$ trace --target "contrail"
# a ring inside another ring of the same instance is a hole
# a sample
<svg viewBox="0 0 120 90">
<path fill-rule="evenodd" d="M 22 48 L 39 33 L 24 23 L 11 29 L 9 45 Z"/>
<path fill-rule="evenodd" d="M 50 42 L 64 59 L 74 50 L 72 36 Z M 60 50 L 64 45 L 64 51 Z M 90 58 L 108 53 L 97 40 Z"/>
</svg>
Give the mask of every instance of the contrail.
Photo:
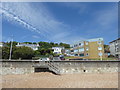
<svg viewBox="0 0 120 90">
<path fill-rule="evenodd" d="M 34 31 L 41 34 L 40 30 L 34 27 L 30 24 L 26 22 L 17 16 L 2 8 L 0 8 L 2 13 L 8 17 L 16 21 L 20 24 L 24 26 L 25 28 L 26 26 L 29 30 Z"/>
<path fill-rule="evenodd" d="M 41 32 L 40 31 L 40 30 L 34 27 L 32 27 L 34 26 L 26 22 L 19 17 L 15 15 L 7 10 L 4 9 L 0 7 L 0 13 L 4 14 L 5 15 L 13 20 L 14 20 L 20 24 L 27 28 L 31 31 L 36 32 L 39 34 L 41 34 L 41 36 L 42 36 L 50 41 L 52 41 L 46 36 L 44 36 L 46 35 Z"/>
<path fill-rule="evenodd" d="M 64 31 L 68 30 L 63 23 L 60 22 L 53 18 L 54 17 L 50 14 L 52 13 L 47 12 L 46 8 L 42 8 L 42 7 L 41 5 L 40 10 L 36 11 L 36 8 L 34 8 L 31 6 L 30 5 L 32 4 L 25 4 L 27 3 L 23 4 L 24 3 L 19 4 L 13 3 L 13 6 L 11 3 L 9 4 L 4 3 L 3 6 L 0 7 L 0 11 L 1 15 L 5 16 L 5 20 L 6 18 L 10 23 L 14 22 L 21 25 L 22 26 L 26 28 L 32 32 L 34 32 L 38 33 L 41 37 L 42 38 L 43 38 L 49 41 L 53 41 L 55 39 L 55 42 L 57 38 L 54 38 L 55 36 L 56 34 L 56 36 Z"/>
</svg>

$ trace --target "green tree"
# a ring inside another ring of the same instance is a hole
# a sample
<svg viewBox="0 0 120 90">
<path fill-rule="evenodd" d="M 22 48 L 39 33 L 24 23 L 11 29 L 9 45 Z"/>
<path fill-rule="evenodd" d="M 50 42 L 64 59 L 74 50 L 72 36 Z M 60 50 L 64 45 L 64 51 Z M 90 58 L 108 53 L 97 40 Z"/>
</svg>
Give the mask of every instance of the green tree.
<svg viewBox="0 0 120 90">
<path fill-rule="evenodd" d="M 54 43 L 52 42 L 49 43 L 51 44 L 49 45 L 54 46 Z"/>
<path fill-rule="evenodd" d="M 44 47 L 40 48 L 39 48 L 38 52 L 39 51 L 41 55 L 52 55 L 53 54 L 53 50 L 50 48 L 42 48 Z"/>
<path fill-rule="evenodd" d="M 2 59 L 2 47 L 0 47 L 0 59 Z"/>
<path fill-rule="evenodd" d="M 110 53 L 110 49 L 109 45 L 104 45 L 104 49 L 105 53 Z"/>
<path fill-rule="evenodd" d="M 56 47 L 60 45 L 57 43 L 54 44 L 55 48 Z"/>
<path fill-rule="evenodd" d="M 25 46 L 21 47 L 16 47 L 16 50 L 13 51 L 13 58 L 16 59 L 20 59 L 18 58 L 25 59 L 32 59 L 33 55 L 34 57 L 34 52 L 31 48 L 27 47 L 23 47 Z"/>
<path fill-rule="evenodd" d="M 10 47 L 11 45 L 11 41 L 9 42 L 5 42 L 6 46 Z M 13 42 L 12 46 L 16 46 L 18 42 L 14 41 Z"/>
<path fill-rule="evenodd" d="M 35 52 L 34 50 L 34 56 L 36 57 L 41 55 L 40 51 L 36 50 Z"/>
<path fill-rule="evenodd" d="M 62 43 L 62 42 L 58 45 L 66 48 L 70 48 L 70 45 L 65 43 Z"/>
<path fill-rule="evenodd" d="M 38 44 L 35 42 L 33 42 L 33 44 Z"/>
<path fill-rule="evenodd" d="M 23 42 L 26 44 L 32 44 L 32 42 Z"/>
<path fill-rule="evenodd" d="M 33 55 L 34 57 L 34 52 L 31 48 L 27 47 L 19 47 L 13 46 L 12 51 L 12 55 L 11 59 L 20 59 L 18 58 L 25 59 L 32 59 Z M 10 51 L 10 47 L 2 47 L 2 59 L 9 59 Z"/>
<path fill-rule="evenodd" d="M 2 47 L 2 59 L 9 59 L 10 47 Z"/>
</svg>

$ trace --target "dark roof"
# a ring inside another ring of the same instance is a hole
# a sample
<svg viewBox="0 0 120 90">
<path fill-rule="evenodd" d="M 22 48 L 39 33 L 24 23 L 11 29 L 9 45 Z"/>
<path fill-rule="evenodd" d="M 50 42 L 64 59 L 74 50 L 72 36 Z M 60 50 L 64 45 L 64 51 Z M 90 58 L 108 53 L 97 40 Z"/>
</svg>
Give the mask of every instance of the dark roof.
<svg viewBox="0 0 120 90">
<path fill-rule="evenodd" d="M 117 39 L 110 42 L 108 43 L 116 42 L 114 41 L 120 40 L 120 38 Z"/>
</svg>

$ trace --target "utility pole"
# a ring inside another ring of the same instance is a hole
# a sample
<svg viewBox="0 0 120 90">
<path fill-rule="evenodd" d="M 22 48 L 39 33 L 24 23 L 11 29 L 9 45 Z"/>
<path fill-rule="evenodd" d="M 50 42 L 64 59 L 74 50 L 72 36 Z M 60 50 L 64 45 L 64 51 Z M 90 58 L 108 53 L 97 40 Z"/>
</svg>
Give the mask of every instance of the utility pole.
<svg viewBox="0 0 120 90">
<path fill-rule="evenodd" d="M 13 36 L 12 34 L 11 46 L 10 47 L 10 51 L 9 60 L 11 60 L 12 53 L 12 49 L 13 41 Z"/>
</svg>

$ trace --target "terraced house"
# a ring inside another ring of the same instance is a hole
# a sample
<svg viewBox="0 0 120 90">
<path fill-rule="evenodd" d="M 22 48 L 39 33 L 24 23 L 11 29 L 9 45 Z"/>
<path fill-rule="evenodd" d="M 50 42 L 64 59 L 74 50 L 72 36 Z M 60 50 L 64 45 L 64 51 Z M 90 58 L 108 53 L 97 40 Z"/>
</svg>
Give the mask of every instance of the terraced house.
<svg viewBox="0 0 120 90">
<path fill-rule="evenodd" d="M 98 59 L 99 57 L 101 59 L 105 57 L 104 52 L 104 43 L 103 38 L 94 38 L 96 39 L 91 39 L 83 41 L 80 41 L 72 45 L 71 46 L 71 54 L 75 56 L 79 56 L 80 57 L 89 59 L 96 58 Z"/>
</svg>

